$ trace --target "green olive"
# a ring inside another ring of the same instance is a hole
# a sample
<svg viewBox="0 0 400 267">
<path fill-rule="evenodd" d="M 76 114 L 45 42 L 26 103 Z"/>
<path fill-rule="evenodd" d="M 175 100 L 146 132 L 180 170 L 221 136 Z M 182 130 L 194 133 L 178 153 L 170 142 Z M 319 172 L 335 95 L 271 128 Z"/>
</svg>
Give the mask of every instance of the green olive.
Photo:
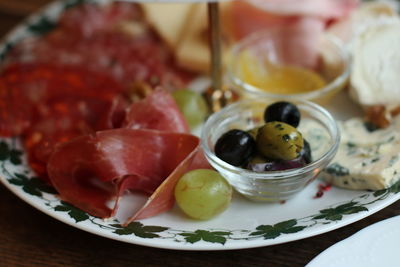
<svg viewBox="0 0 400 267">
<path fill-rule="evenodd" d="M 304 145 L 303 139 L 301 133 L 297 131 L 294 127 L 288 124 L 281 122 L 273 121 L 275 122 L 269 122 L 259 129 L 257 135 L 256 142 L 258 151 L 264 156 L 271 159 L 287 160 L 291 160 L 297 158 L 302 149 Z"/>
<path fill-rule="evenodd" d="M 251 135 L 254 139 L 256 139 L 258 131 L 261 127 L 256 127 L 254 128 L 253 128 L 247 131 L 247 133 Z"/>
</svg>

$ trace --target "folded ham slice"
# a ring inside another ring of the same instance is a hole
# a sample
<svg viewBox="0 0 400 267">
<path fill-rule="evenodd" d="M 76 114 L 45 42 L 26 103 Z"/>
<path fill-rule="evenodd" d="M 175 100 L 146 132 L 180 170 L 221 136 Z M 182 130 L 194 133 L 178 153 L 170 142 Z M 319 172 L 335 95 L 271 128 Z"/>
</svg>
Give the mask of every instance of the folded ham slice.
<svg viewBox="0 0 400 267">
<path fill-rule="evenodd" d="M 190 169 L 209 166 L 199 148 L 200 140 L 195 136 L 188 134 L 189 130 L 188 126 L 171 95 L 163 89 L 157 89 L 145 98 L 132 104 L 129 108 L 123 124 L 123 128 L 99 132 L 79 137 L 66 143 L 60 144 L 50 158 L 47 169 L 51 182 L 60 194 L 61 198 L 94 216 L 105 218 L 115 216 L 118 206 L 118 199 L 128 190 L 136 190 L 151 195 L 144 206 L 129 216 L 127 223 L 133 220 L 150 217 L 171 209 L 174 203 L 174 187 L 181 176 Z M 111 201 L 115 201 L 114 207 L 107 206 Z"/>
<path fill-rule="evenodd" d="M 130 189 L 152 194 L 144 207 L 130 217 L 129 221 L 149 217 L 169 209 L 173 206 L 174 200 L 173 190 L 177 181 L 188 168 L 196 153 L 199 145 L 199 139 L 193 135 L 149 130 L 117 129 L 98 132 L 96 134 L 83 136 L 62 144 L 57 147 L 48 164 L 48 172 L 52 183 L 59 193 L 62 199 L 85 211 L 94 216 L 105 218 L 113 216 L 118 206 L 118 199 L 126 189 Z M 116 200 L 114 207 L 110 208 L 106 205 L 110 200 Z"/>
<path fill-rule="evenodd" d="M 128 109 L 126 117 L 122 127 L 132 129 L 149 129 L 174 132 L 186 133 L 190 133 L 190 128 L 183 115 L 180 111 L 175 101 L 169 92 L 158 88 L 145 98 L 132 104 Z M 205 157 L 202 149 L 199 149 L 189 169 L 190 170 L 197 169 L 212 168 Z"/>
</svg>

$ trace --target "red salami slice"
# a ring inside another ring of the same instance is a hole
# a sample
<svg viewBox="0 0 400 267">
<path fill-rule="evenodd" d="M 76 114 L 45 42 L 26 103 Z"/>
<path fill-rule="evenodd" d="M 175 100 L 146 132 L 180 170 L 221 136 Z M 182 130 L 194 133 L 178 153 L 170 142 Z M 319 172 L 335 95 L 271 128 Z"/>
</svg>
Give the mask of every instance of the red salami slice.
<svg viewBox="0 0 400 267">
<path fill-rule="evenodd" d="M 117 1 L 107 5 L 84 4 L 76 8 L 71 8 L 62 14 L 60 18 L 59 25 L 66 30 L 77 35 L 86 36 L 90 36 L 99 32 L 110 31 L 114 30 L 122 22 L 130 20 L 142 20 L 142 15 L 139 5 L 125 2 Z M 84 23 L 82 23 L 82 19 L 84 19 Z"/>
<path fill-rule="evenodd" d="M 81 135 L 93 132 L 97 130 L 111 129 L 113 117 L 117 108 L 115 102 L 116 96 L 122 91 L 121 86 L 110 78 L 81 68 L 73 68 L 62 66 L 46 64 L 15 64 L 7 67 L 0 76 L 0 135 L 4 136 L 17 135 L 22 135 L 24 144 L 28 152 L 28 159 L 33 169 L 42 177 L 46 177 L 45 167 L 50 154 L 57 143 L 64 142 Z"/>
<path fill-rule="evenodd" d="M 130 108 L 123 126 L 126 128 L 137 129 L 151 129 L 164 131 L 188 133 L 189 131 L 189 127 L 186 121 L 170 93 L 169 93 L 164 90 L 158 89 L 142 100 L 133 104 Z"/>
<path fill-rule="evenodd" d="M 69 10 L 62 16 L 59 27 L 45 36 L 26 40 L 16 45 L 9 55 L 8 60 L 22 62 L 42 62 L 46 63 L 53 62 L 60 64 L 84 67 L 91 70 L 108 74 L 128 88 L 133 82 L 140 81 L 148 83 L 154 87 L 160 85 L 169 90 L 183 87 L 187 79 L 190 75 L 177 69 L 174 63 L 172 54 L 151 29 L 145 23 L 140 22 L 141 16 L 137 14 L 137 5 L 130 3 L 118 3 L 102 6 L 88 4 Z M 82 18 L 89 20 L 82 23 Z"/>
<path fill-rule="evenodd" d="M 95 134 L 79 137 L 69 142 L 59 145 L 51 157 L 48 166 L 48 172 L 52 183 L 60 194 L 61 198 L 81 209 L 95 216 L 104 218 L 112 216 L 117 210 L 118 200 L 113 209 L 107 206 L 108 201 L 118 199 L 126 189 L 133 189 L 148 193 L 153 192 L 146 204 L 136 215 L 132 215 L 131 219 L 148 217 L 170 209 L 174 202 L 172 191 L 178 179 L 189 165 L 197 150 L 199 143 L 199 139 L 191 135 L 148 130 L 117 129 L 99 132 Z"/>
</svg>

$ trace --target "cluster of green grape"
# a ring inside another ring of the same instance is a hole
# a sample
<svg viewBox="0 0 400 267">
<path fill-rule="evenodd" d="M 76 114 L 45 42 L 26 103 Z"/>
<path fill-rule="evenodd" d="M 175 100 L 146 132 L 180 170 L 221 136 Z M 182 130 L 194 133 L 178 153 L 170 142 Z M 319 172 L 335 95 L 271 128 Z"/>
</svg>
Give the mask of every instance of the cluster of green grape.
<svg viewBox="0 0 400 267">
<path fill-rule="evenodd" d="M 181 177 L 175 188 L 175 198 L 178 205 L 185 214 L 194 219 L 205 220 L 209 219 L 223 212 L 229 206 L 232 196 L 232 187 L 218 172 L 206 169 L 198 169 L 189 172 Z M 208 115 L 208 110 L 207 105 L 203 96 L 193 91 L 183 89 L 173 92 L 172 94 L 179 108 L 192 130 L 202 124 Z"/>
</svg>

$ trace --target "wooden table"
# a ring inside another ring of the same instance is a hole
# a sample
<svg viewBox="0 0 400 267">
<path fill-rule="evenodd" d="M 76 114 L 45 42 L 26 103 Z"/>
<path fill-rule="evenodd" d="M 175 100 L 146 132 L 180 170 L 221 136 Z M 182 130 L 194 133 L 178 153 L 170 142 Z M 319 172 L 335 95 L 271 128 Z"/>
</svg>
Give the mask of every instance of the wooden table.
<svg viewBox="0 0 400 267">
<path fill-rule="evenodd" d="M 325 249 L 373 223 L 400 214 L 400 202 L 395 203 L 379 212 L 360 221 L 334 231 L 306 239 L 285 244 L 252 249 L 208 252 L 191 252 L 166 250 L 133 245 L 111 240 L 87 233 L 64 224 L 36 210 L 15 196 L 0 184 L 0 267 L 25 266 L 303 266 Z M 0 36 L 2 36 L 26 16 L 51 0 L 0 0 Z"/>
</svg>

